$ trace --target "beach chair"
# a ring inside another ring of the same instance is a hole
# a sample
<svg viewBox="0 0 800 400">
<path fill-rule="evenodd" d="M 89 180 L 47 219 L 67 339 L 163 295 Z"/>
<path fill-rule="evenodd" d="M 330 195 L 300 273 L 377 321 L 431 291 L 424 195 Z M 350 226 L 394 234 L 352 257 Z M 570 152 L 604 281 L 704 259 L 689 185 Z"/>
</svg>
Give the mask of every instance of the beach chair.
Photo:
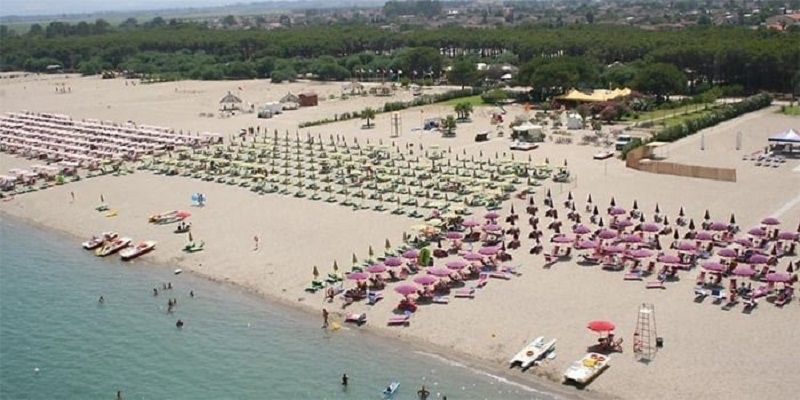
<svg viewBox="0 0 800 400">
<path fill-rule="evenodd" d="M 449 297 L 447 296 L 435 296 L 432 298 L 432 302 L 436 304 L 448 304 L 449 302 Z"/>
<path fill-rule="evenodd" d="M 710 292 L 702 286 L 700 285 L 694 287 L 694 293 L 695 295 L 697 300 L 702 299 L 706 297 L 710 294 Z"/>
<path fill-rule="evenodd" d="M 483 288 L 488 283 L 489 279 L 489 277 L 487 273 L 479 273 L 479 278 L 476 285 L 477 288 Z"/>
<path fill-rule="evenodd" d="M 391 316 L 387 322 L 387 326 L 406 326 L 410 325 L 411 314 L 407 313 L 402 315 L 395 315 Z"/>
<path fill-rule="evenodd" d="M 379 301 L 383 299 L 383 293 L 381 292 L 369 291 L 367 296 L 368 300 L 368 305 L 373 305 L 375 304 Z"/>
<path fill-rule="evenodd" d="M 722 301 L 727 298 L 725 290 L 721 289 L 712 289 L 711 292 L 711 296 L 717 303 Z"/>
<path fill-rule="evenodd" d="M 344 322 L 349 323 L 357 324 L 358 325 L 362 325 L 367 322 L 367 314 L 365 313 L 347 313 L 345 316 Z"/>
<path fill-rule="evenodd" d="M 492 272 L 488 272 L 488 276 L 491 278 L 510 280 L 512 276 L 510 273 L 502 271 L 490 271 Z"/>
<path fill-rule="evenodd" d="M 634 280 L 638 281 L 642 280 L 642 276 L 641 271 L 635 270 L 637 271 L 632 271 L 625 274 L 623 278 L 625 279 L 623 280 Z"/>
<path fill-rule="evenodd" d="M 649 289 L 666 289 L 666 288 L 663 281 L 659 280 L 655 281 L 651 281 L 646 283 L 646 288 Z"/>
<path fill-rule="evenodd" d="M 474 298 L 475 293 L 475 289 L 473 288 L 461 288 L 463 289 L 458 289 L 454 291 L 454 296 L 457 298 Z"/>
</svg>

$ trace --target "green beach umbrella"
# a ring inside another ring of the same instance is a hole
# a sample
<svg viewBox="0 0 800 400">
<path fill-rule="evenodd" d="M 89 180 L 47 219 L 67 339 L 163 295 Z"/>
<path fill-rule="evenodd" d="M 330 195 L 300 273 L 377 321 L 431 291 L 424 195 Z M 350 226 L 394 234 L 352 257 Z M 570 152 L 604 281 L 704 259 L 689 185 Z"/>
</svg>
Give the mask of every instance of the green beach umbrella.
<svg viewBox="0 0 800 400">
<path fill-rule="evenodd" d="M 312 273 L 315 279 L 317 279 L 319 275 L 319 272 L 317 267 L 316 264 L 313 268 L 313 269 Z"/>
</svg>

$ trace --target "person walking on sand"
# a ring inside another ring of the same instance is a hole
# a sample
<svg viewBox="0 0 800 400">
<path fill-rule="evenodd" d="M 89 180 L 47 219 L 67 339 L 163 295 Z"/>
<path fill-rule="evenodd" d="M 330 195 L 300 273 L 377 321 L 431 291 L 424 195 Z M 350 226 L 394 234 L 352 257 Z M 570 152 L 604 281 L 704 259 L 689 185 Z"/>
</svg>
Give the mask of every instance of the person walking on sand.
<svg viewBox="0 0 800 400">
<path fill-rule="evenodd" d="M 254 251 L 257 251 L 259 248 L 259 244 L 260 240 L 258 235 L 255 235 L 254 238 Z"/>
<path fill-rule="evenodd" d="M 322 312 L 323 320 L 323 324 L 322 328 L 327 328 L 329 325 L 329 314 L 327 310 L 328 309 L 323 308 Z"/>
<path fill-rule="evenodd" d="M 75 199 L 75 195 L 73 191 L 70 192 L 71 199 L 71 203 L 74 203 Z"/>
</svg>

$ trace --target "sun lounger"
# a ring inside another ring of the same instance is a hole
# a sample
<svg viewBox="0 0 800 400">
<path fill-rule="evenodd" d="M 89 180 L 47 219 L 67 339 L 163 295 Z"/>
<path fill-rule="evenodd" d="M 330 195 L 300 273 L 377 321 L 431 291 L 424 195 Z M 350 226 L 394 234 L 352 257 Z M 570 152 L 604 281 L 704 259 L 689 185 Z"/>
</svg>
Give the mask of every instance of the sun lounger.
<svg viewBox="0 0 800 400">
<path fill-rule="evenodd" d="M 633 271 L 635 272 L 630 272 L 625 274 L 624 276 L 624 280 L 635 280 L 639 281 L 642 280 L 642 276 L 640 271 Z"/>
<path fill-rule="evenodd" d="M 667 289 L 662 281 L 651 281 L 646 283 L 646 288 L 649 289 Z"/>
<path fill-rule="evenodd" d="M 378 292 L 370 291 L 368 294 L 368 303 L 369 305 L 373 305 L 377 303 L 379 301 L 383 299 L 383 294 L 382 292 Z"/>
<path fill-rule="evenodd" d="M 568 368 L 564 375 L 564 380 L 575 382 L 582 385 L 588 383 L 599 375 L 603 370 L 609 366 L 610 357 L 599 353 L 587 353 L 582 359 L 575 362 Z"/>
<path fill-rule="evenodd" d="M 701 286 L 696 286 L 694 289 L 694 293 L 697 298 L 704 298 L 710 294 L 709 290 L 706 289 Z"/>
<path fill-rule="evenodd" d="M 510 360 L 510 368 L 518 365 L 523 369 L 527 369 L 543 358 L 555 348 L 556 339 L 546 340 L 542 335 L 527 345 Z"/>
<path fill-rule="evenodd" d="M 499 271 L 491 271 L 493 272 L 488 272 L 488 276 L 492 278 L 502 279 L 507 280 L 511 279 L 512 275 L 510 273 Z"/>
<path fill-rule="evenodd" d="M 395 315 L 391 316 L 387 322 L 388 327 L 389 326 L 394 326 L 401 325 L 406 326 L 410 325 L 411 314 L 406 314 L 402 315 Z"/>
<path fill-rule="evenodd" d="M 475 289 L 473 288 L 461 288 L 463 289 L 459 289 L 455 290 L 454 295 L 457 298 L 474 298 L 475 293 Z"/>
<path fill-rule="evenodd" d="M 722 289 L 712 289 L 711 292 L 711 297 L 715 299 L 715 301 L 721 302 L 722 301 L 726 299 L 727 295 L 726 296 L 726 291 Z"/>
<path fill-rule="evenodd" d="M 449 297 L 447 296 L 435 296 L 432 298 L 432 302 L 438 304 L 448 304 L 449 302 Z"/>
<path fill-rule="evenodd" d="M 477 288 L 483 288 L 488 283 L 489 279 L 489 277 L 487 273 L 479 273 L 479 278 L 476 285 Z"/>
</svg>

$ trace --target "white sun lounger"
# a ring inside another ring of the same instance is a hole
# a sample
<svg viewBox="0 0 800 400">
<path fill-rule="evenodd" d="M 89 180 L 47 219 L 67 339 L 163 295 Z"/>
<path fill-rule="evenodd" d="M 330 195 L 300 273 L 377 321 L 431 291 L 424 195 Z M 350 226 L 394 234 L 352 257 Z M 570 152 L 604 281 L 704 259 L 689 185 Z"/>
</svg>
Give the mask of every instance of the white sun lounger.
<svg viewBox="0 0 800 400">
<path fill-rule="evenodd" d="M 540 336 L 526 346 L 513 357 L 510 361 L 510 366 L 513 367 L 519 365 L 522 369 L 526 369 L 534 365 L 534 363 L 542 359 L 555 348 L 556 339 L 551 339 L 546 341 L 544 337 Z"/>
</svg>

